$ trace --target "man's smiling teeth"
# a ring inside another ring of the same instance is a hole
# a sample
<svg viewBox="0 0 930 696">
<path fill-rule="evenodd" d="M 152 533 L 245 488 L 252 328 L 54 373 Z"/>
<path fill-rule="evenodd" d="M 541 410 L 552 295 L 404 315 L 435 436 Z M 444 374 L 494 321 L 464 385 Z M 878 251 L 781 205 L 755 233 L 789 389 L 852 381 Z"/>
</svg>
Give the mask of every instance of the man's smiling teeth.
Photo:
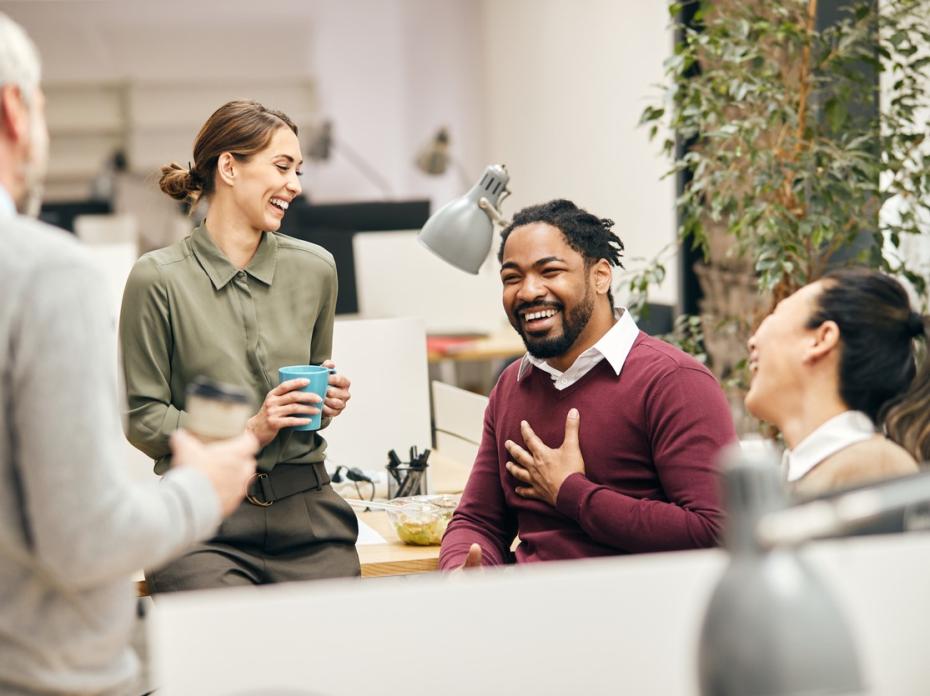
<svg viewBox="0 0 930 696">
<path fill-rule="evenodd" d="M 289 205 L 288 201 L 278 198 L 272 198 L 270 202 L 277 207 L 281 209 L 286 211 L 288 209 Z"/>
<path fill-rule="evenodd" d="M 552 309 L 545 310 L 524 314 L 524 321 L 531 321 L 550 317 L 556 315 L 556 310 Z"/>
</svg>

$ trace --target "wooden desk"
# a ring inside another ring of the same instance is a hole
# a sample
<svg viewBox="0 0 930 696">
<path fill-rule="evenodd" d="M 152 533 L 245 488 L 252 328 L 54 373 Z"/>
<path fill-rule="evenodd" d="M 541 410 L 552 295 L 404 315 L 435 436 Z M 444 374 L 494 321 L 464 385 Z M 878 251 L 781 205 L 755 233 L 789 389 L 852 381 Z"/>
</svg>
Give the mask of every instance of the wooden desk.
<svg viewBox="0 0 930 696">
<path fill-rule="evenodd" d="M 438 569 L 439 546 L 416 546 L 404 544 L 397 537 L 386 513 L 382 511 L 359 512 L 360 519 L 384 537 L 387 544 L 365 544 L 357 546 L 363 578 L 414 574 L 434 571 Z M 461 493 L 467 480 L 472 462 L 464 464 L 444 456 L 438 452 L 432 452 L 430 459 L 430 475 L 433 489 L 438 493 L 453 494 Z M 145 596 L 149 593 L 141 571 L 134 576 L 138 596 Z"/>
<path fill-rule="evenodd" d="M 383 537 L 387 543 L 381 544 L 364 544 L 357 546 L 361 569 L 361 577 L 368 578 L 407 575 L 437 571 L 440 546 L 418 546 L 408 545 L 399 540 L 385 512 L 379 511 L 359 512 L 359 518 Z M 137 596 L 148 596 L 147 584 L 141 572 L 134 576 Z"/>
<path fill-rule="evenodd" d="M 405 544 L 399 540 L 385 512 L 381 511 L 359 512 L 359 519 L 383 536 L 388 543 L 384 544 L 365 544 L 357 546 L 363 578 L 414 574 L 434 571 L 438 569 L 439 546 L 415 546 Z M 462 492 L 470 472 L 472 462 L 460 463 L 435 451 L 431 454 L 429 475 L 431 484 L 431 490 L 441 494 L 457 494 Z"/>
</svg>

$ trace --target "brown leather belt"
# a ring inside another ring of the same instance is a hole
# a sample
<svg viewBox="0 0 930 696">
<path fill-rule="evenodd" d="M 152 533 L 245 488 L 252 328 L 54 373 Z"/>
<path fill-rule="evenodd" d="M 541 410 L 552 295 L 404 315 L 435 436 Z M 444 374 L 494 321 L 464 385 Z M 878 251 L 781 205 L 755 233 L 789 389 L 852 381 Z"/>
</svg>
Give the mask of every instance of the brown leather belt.
<svg viewBox="0 0 930 696">
<path fill-rule="evenodd" d="M 318 490 L 331 481 L 323 463 L 311 463 L 307 464 L 278 464 L 268 473 L 256 473 L 250 480 L 247 491 L 246 499 L 252 504 L 263 507 L 268 507 L 277 501 L 295 494 L 313 489 Z"/>
</svg>

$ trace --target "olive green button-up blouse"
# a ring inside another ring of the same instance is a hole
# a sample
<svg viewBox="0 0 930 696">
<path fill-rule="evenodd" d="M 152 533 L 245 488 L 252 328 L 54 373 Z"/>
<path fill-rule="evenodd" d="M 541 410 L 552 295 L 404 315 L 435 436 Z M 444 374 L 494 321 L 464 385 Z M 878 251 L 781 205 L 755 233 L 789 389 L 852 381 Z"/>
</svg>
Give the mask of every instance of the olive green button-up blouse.
<svg viewBox="0 0 930 696">
<path fill-rule="evenodd" d="M 278 384 L 278 367 L 319 362 L 330 358 L 337 287 L 336 269 L 332 256 L 321 247 L 276 233 L 264 233 L 253 259 L 243 271 L 233 266 L 200 226 L 181 242 L 142 256 L 133 267 L 124 292 L 119 331 L 128 407 L 127 437 L 133 445 L 154 459 L 156 473 L 162 473 L 170 467 L 169 437 L 174 430 L 185 425 L 185 390 L 194 377 L 203 376 L 246 388 L 252 393 L 256 411 L 269 391 Z M 316 432 L 285 429 L 259 454 L 259 470 L 268 471 L 278 463 L 320 462 L 324 459 L 325 441 Z"/>
</svg>

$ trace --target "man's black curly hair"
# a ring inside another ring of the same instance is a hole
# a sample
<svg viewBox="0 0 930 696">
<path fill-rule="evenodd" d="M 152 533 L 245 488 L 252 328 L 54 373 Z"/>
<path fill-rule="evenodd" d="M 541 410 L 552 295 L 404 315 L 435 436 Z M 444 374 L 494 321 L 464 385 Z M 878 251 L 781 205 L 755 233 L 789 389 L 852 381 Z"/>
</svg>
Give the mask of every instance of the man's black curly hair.
<svg viewBox="0 0 930 696">
<path fill-rule="evenodd" d="M 502 263 L 504 247 L 510 234 L 515 228 L 533 223 L 546 223 L 560 229 L 570 247 L 583 256 L 586 268 L 601 259 L 606 259 L 611 266 L 623 267 L 621 260 L 624 246 L 621 240 L 613 231 L 614 222 L 606 218 L 599 218 L 578 207 L 571 201 L 564 199 L 556 199 L 545 203 L 524 208 L 516 213 L 511 222 L 501 233 L 501 243 L 497 260 Z M 608 298 L 613 306 L 613 294 L 608 290 Z"/>
</svg>

